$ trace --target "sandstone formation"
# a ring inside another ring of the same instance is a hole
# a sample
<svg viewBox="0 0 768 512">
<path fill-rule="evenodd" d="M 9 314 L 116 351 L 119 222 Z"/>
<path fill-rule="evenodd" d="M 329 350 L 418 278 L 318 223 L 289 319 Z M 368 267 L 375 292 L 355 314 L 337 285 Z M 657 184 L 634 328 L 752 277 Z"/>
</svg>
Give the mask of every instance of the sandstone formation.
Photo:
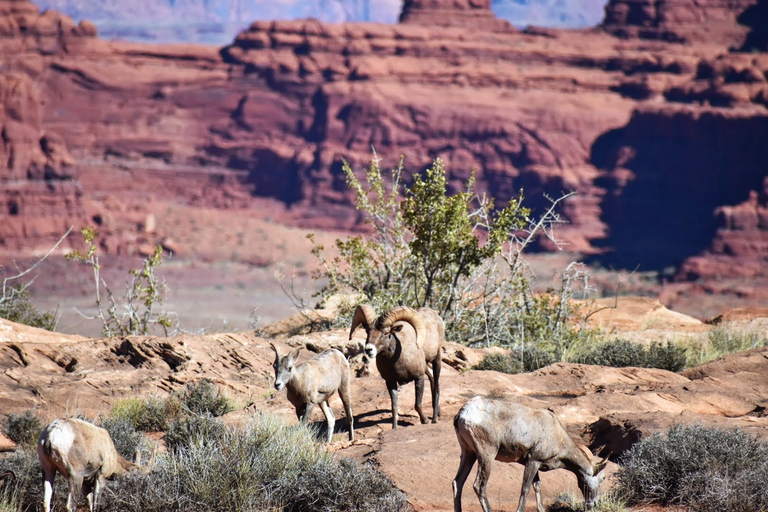
<svg viewBox="0 0 768 512">
<path fill-rule="evenodd" d="M 514 30 L 509 21 L 497 19 L 491 10 L 491 0 L 404 0 L 400 18 L 400 23 L 412 23 L 435 27 L 449 27 L 453 26 L 484 31 L 510 31 Z"/>
<path fill-rule="evenodd" d="M 14 256 L 24 246 L 42 248 L 65 225 L 98 224 L 104 250 L 114 254 L 135 254 L 139 249 L 175 237 L 167 225 L 152 231 L 141 228 L 143 221 L 159 205 L 181 203 L 202 208 L 261 208 L 271 219 L 311 229 L 364 230 L 341 172 L 342 158 L 359 170 L 371 159 L 373 147 L 390 167 L 402 153 L 410 173 L 442 157 L 450 174 L 450 187 L 457 191 L 475 168 L 479 189 L 503 202 L 524 189 L 527 205 L 540 212 L 550 204 L 543 194 L 558 198 L 566 190 L 577 192 L 563 207 L 562 217 L 570 223 L 557 231 L 565 248 L 591 256 L 605 267 L 635 269 L 638 265 L 679 279 L 694 273 L 678 270 L 696 257 L 750 260 L 749 268 L 764 268 L 758 246 L 749 240 L 763 228 L 730 230 L 728 246 L 739 246 L 739 259 L 718 248 L 719 210 L 748 202 L 750 191 L 762 190 L 768 68 L 764 54 L 729 53 L 725 44 L 708 41 L 687 45 L 617 38 L 602 31 L 529 30 L 522 34 L 493 23 L 488 0 L 406 1 L 402 24 L 328 24 L 316 20 L 255 22 L 224 48 L 107 42 L 91 36 L 95 33 L 86 21 L 79 24 L 52 12 L 37 14 L 28 0 L 4 1 L 3 69 L 9 70 L 0 123 L 4 128 L 1 177 L 4 189 L 1 251 Z M 717 266 L 719 277 L 743 277 L 742 264 Z M 438 11 L 446 26 L 435 26 L 429 17 Z M 729 13 L 763 4 L 735 4 Z M 630 15 L 620 25 L 634 26 Z M 193 247 L 175 247 L 191 255 Z"/>
<path fill-rule="evenodd" d="M 725 45 L 732 44 L 736 47 L 741 47 L 749 29 L 739 23 L 738 18 L 744 11 L 754 6 L 760 0 L 737 0 L 733 1 L 717 0 L 702 2 L 694 0 L 672 0 L 661 2 L 653 0 L 610 0 L 605 8 L 606 15 L 602 26 L 608 31 L 621 37 L 635 37 L 682 42 L 715 42 Z"/>
</svg>

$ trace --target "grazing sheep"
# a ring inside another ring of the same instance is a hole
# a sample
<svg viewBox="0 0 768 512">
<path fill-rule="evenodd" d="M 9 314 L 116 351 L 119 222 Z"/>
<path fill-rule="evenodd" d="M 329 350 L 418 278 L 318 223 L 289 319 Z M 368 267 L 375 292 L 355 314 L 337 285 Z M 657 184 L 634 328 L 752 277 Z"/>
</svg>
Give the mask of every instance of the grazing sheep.
<svg viewBox="0 0 768 512">
<path fill-rule="evenodd" d="M 100 494 L 108 478 L 125 473 L 138 467 L 118 454 L 107 430 L 82 420 L 71 418 L 67 419 L 55 419 L 42 431 L 37 444 L 38 455 L 42 470 L 44 482 L 44 511 L 50 512 L 54 488 L 53 483 L 57 470 L 68 480 L 69 491 L 66 509 L 70 512 L 75 512 L 81 491 L 85 492 L 91 512 L 97 509 Z"/>
<path fill-rule="evenodd" d="M 443 346 L 445 342 L 445 329 L 443 321 L 434 310 L 427 308 L 411 308 L 403 306 L 397 306 L 378 317 L 370 305 L 358 305 L 354 313 L 349 337 L 351 339 L 357 327 L 362 325 L 366 331 L 366 354 L 371 358 L 375 357 L 378 370 L 385 381 L 391 397 L 393 429 L 398 427 L 398 386 L 414 381 L 415 385 L 415 408 L 423 425 L 428 419 L 421 407 L 424 388 L 424 375 L 429 379 L 431 387 L 433 412 L 432 423 L 436 423 L 440 415 L 439 398 L 439 378 L 441 369 Z"/>
<path fill-rule="evenodd" d="M 288 399 L 294 406 L 299 420 L 303 423 L 307 422 L 315 405 L 319 404 L 325 416 L 327 424 L 327 441 L 330 442 L 334 431 L 335 419 L 328 401 L 337 389 L 344 406 L 349 426 L 349 440 L 354 441 L 354 419 L 351 407 L 350 394 L 350 371 L 348 362 L 342 353 L 335 349 L 326 350 L 303 363 L 294 365 L 301 347 L 295 349 L 286 356 L 281 358 L 279 350 L 274 344 L 270 344 L 276 356 L 273 366 L 275 371 L 275 380 L 274 387 L 278 391 L 286 387 Z"/>
<path fill-rule="evenodd" d="M 461 462 L 456 476 L 453 482 L 454 512 L 461 512 L 461 497 L 464 484 L 475 462 L 480 461 L 474 488 L 484 512 L 492 512 L 486 493 L 493 459 L 505 462 L 517 462 L 525 466 L 521 492 L 517 512 L 523 512 L 527 493 L 532 484 L 535 492 L 538 512 L 545 512 L 541 501 L 539 472 L 562 468 L 574 473 L 585 499 L 586 509 L 591 508 L 598 494 L 598 489 L 604 478 L 603 470 L 607 462 L 607 458 L 598 463 L 593 463 L 587 447 L 575 444 L 553 412 L 546 409 L 539 409 L 508 401 L 474 397 L 465 404 L 454 418 L 454 426 L 461 450 Z"/>
</svg>

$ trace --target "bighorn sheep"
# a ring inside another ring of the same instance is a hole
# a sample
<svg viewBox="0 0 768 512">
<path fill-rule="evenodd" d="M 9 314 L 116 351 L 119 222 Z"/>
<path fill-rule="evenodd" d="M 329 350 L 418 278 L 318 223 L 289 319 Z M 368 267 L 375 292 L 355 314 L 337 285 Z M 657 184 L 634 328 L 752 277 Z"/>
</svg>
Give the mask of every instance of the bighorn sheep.
<svg viewBox="0 0 768 512">
<path fill-rule="evenodd" d="M 504 462 L 517 462 L 525 466 L 521 492 L 517 512 L 523 512 L 527 493 L 532 484 L 535 492 L 538 512 L 545 512 L 541 501 L 539 472 L 563 468 L 575 473 L 588 510 L 597 497 L 599 487 L 604 478 L 603 470 L 607 463 L 607 458 L 594 464 L 588 448 L 574 442 L 554 414 L 546 409 L 538 409 L 516 403 L 479 397 L 474 397 L 465 404 L 454 418 L 454 426 L 461 450 L 461 462 L 453 484 L 454 512 L 462 512 L 461 499 L 463 486 L 475 462 L 480 461 L 474 488 L 484 512 L 492 512 L 486 493 L 486 488 L 494 459 Z"/>
<path fill-rule="evenodd" d="M 100 494 L 106 479 L 137 468 L 137 464 L 131 463 L 118 454 L 107 430 L 82 420 L 70 418 L 68 419 L 56 419 L 45 428 L 39 438 L 37 445 L 38 455 L 42 470 L 44 482 L 44 511 L 50 512 L 54 488 L 53 483 L 57 470 L 67 479 L 69 484 L 69 493 L 66 507 L 69 512 L 75 512 L 81 491 L 85 492 L 91 512 L 97 509 Z"/>
<path fill-rule="evenodd" d="M 295 408 L 297 416 L 302 423 L 307 422 L 315 405 L 319 404 L 325 416 L 327 424 L 327 441 L 330 442 L 334 431 L 335 419 L 328 401 L 337 389 L 344 406 L 349 427 L 349 440 L 354 441 L 354 420 L 350 399 L 350 367 L 344 355 L 337 349 L 326 350 L 299 365 L 294 365 L 301 347 L 295 349 L 282 358 L 279 350 L 272 342 L 270 344 L 276 356 L 273 366 L 275 371 L 275 379 L 274 388 L 279 391 L 285 386 L 288 399 Z"/>
<path fill-rule="evenodd" d="M 393 428 L 397 428 L 398 420 L 398 386 L 414 381 L 415 385 L 415 408 L 422 424 L 427 423 L 427 417 L 424 413 L 421 405 L 424 388 L 424 375 L 429 379 L 431 387 L 433 412 L 432 423 L 436 423 L 440 415 L 439 398 L 439 379 L 441 368 L 443 345 L 445 341 L 445 329 L 443 321 L 434 310 L 427 308 L 411 308 L 403 306 L 397 306 L 378 317 L 370 305 L 358 305 L 353 317 L 349 338 L 351 339 L 357 327 L 363 325 L 367 336 L 365 350 L 368 357 L 375 357 L 378 370 L 385 381 L 391 398 Z"/>
</svg>

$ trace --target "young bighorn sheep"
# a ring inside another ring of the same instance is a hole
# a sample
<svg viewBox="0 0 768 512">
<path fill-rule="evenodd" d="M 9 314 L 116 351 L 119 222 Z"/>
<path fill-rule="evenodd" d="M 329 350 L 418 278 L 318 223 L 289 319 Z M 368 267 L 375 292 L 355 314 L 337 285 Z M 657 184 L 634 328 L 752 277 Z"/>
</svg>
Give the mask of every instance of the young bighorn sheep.
<svg viewBox="0 0 768 512">
<path fill-rule="evenodd" d="M 517 512 L 524 512 L 527 491 L 533 484 L 538 512 L 545 512 L 541 501 L 539 472 L 562 468 L 569 470 L 575 474 L 584 497 L 587 510 L 592 507 L 597 496 L 599 487 L 604 478 L 603 470 L 607 463 L 607 458 L 595 464 L 587 447 L 575 443 L 553 413 L 546 409 L 539 409 L 512 402 L 475 397 L 465 404 L 454 418 L 454 426 L 461 450 L 461 462 L 453 484 L 454 512 L 462 512 L 461 499 L 463 486 L 475 462 L 479 460 L 479 467 L 473 488 L 479 499 L 483 512 L 492 512 L 486 493 L 486 489 L 493 459 L 505 462 L 517 462 L 525 466 L 521 492 Z"/>
<path fill-rule="evenodd" d="M 57 470 L 68 480 L 69 491 L 66 509 L 70 512 L 75 512 L 81 491 L 85 493 L 91 512 L 97 510 L 99 497 L 107 479 L 137 468 L 137 464 L 131 463 L 118 454 L 107 430 L 82 420 L 71 418 L 67 419 L 56 419 L 45 428 L 39 438 L 37 445 L 38 455 L 42 470 L 44 482 L 44 511 L 50 512 L 54 488 L 53 483 Z"/>
<path fill-rule="evenodd" d="M 283 387 L 287 388 L 288 399 L 295 408 L 297 416 L 302 423 L 307 422 L 315 405 L 319 404 L 325 416 L 327 424 L 327 442 L 331 441 L 335 424 L 335 418 L 327 400 L 338 390 L 344 406 L 349 427 L 349 440 L 354 441 L 354 419 L 351 407 L 350 394 L 350 370 L 348 362 L 342 353 L 336 349 L 325 350 L 304 363 L 294 365 L 301 347 L 295 349 L 282 358 L 279 350 L 272 342 L 270 344 L 276 356 L 273 366 L 275 371 L 275 389 L 280 391 Z"/>
<path fill-rule="evenodd" d="M 436 423 L 440 415 L 439 398 L 439 379 L 441 368 L 443 345 L 445 341 L 445 329 L 443 321 L 434 310 L 427 308 L 411 308 L 403 306 L 397 306 L 378 317 L 370 305 L 358 305 L 353 317 L 349 338 L 351 339 L 357 327 L 363 325 L 367 336 L 365 350 L 368 357 L 375 357 L 378 370 L 384 379 L 391 398 L 393 428 L 397 428 L 398 420 L 398 394 L 399 386 L 413 381 L 415 385 L 415 408 L 422 424 L 427 423 L 428 419 L 421 406 L 424 389 L 424 375 L 429 379 L 431 387 L 433 412 L 432 423 Z"/>
</svg>

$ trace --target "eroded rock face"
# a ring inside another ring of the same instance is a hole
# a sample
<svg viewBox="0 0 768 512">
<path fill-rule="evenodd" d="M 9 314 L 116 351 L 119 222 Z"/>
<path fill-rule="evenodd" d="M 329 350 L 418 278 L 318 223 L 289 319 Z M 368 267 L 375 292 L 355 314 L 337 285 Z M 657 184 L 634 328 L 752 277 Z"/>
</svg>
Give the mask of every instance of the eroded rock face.
<svg viewBox="0 0 768 512">
<path fill-rule="evenodd" d="M 621 37 L 635 37 L 682 42 L 705 42 L 739 46 L 743 43 L 749 29 L 738 22 L 737 18 L 746 10 L 756 4 L 758 0 L 718 0 L 707 2 L 700 2 L 693 0 L 677 0 L 662 2 L 651 0 L 610 0 L 605 8 L 606 15 L 603 25 L 608 31 Z"/>
<path fill-rule="evenodd" d="M 505 20 L 498 20 L 491 10 L 491 0 L 404 0 L 399 22 L 425 25 L 435 27 L 460 27 L 472 29 L 480 29 L 484 31 L 510 31 L 514 30 L 511 24 Z"/>
</svg>

